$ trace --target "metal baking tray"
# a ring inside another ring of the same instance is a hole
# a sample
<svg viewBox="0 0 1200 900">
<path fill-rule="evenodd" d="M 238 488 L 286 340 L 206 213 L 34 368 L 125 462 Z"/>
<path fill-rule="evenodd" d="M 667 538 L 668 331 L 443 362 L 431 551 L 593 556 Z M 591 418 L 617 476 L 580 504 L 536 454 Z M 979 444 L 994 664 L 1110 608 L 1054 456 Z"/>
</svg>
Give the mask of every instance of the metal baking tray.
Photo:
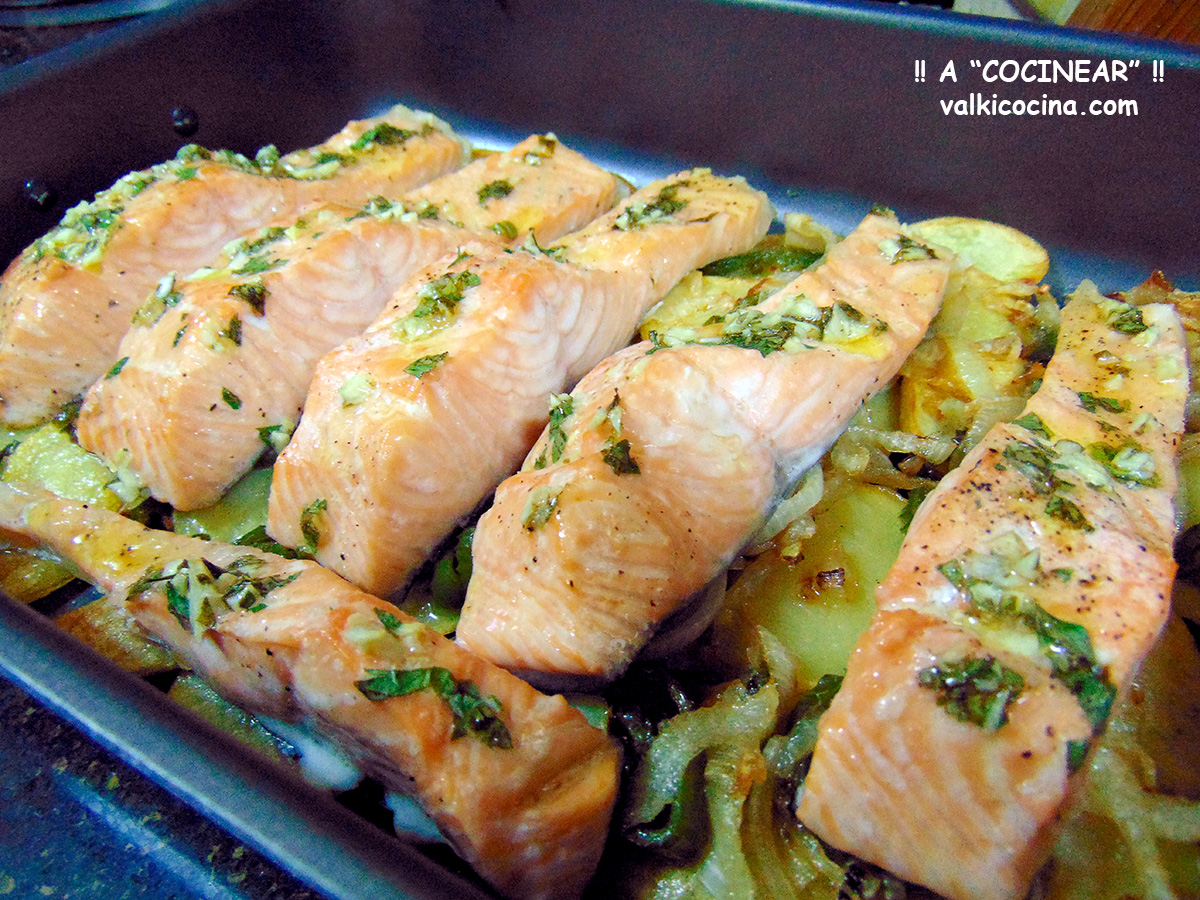
<svg viewBox="0 0 1200 900">
<path fill-rule="evenodd" d="M 873 3 L 662 0 L 182 0 L 166 12 L 150 15 L 0 73 L 0 260 L 6 261 L 55 223 L 65 209 L 128 172 L 169 157 L 188 140 L 250 153 L 268 141 L 286 149 L 312 144 L 354 118 L 399 101 L 436 112 L 481 144 L 506 144 L 535 131 L 553 130 L 568 143 L 637 180 L 693 164 L 744 175 L 771 194 L 781 210 L 804 210 L 845 231 L 876 201 L 908 218 L 949 214 L 994 218 L 1028 232 L 1052 251 L 1051 288 L 1063 294 L 1087 276 L 1106 291 L 1129 287 L 1161 268 L 1178 286 L 1200 289 L 1200 51 L 1177 45 Z M 323 895 L 340 900 L 485 896 L 468 874 L 366 825 L 318 791 L 257 759 L 61 633 L 37 612 L 0 598 L 0 668 L 7 677 L 105 748 Z M 974 95 L 975 102 L 1074 103 L 1079 115 L 952 114 Z M 185 138 L 173 128 L 173 111 L 183 108 L 200 126 Z M 1134 101 L 1137 115 L 1103 114 L 1123 101 Z M 1117 60 L 1125 80 L 1096 80 L 1101 67 L 1110 77 Z M 1020 73 L 1052 76 L 1054 81 L 1022 81 Z"/>
</svg>

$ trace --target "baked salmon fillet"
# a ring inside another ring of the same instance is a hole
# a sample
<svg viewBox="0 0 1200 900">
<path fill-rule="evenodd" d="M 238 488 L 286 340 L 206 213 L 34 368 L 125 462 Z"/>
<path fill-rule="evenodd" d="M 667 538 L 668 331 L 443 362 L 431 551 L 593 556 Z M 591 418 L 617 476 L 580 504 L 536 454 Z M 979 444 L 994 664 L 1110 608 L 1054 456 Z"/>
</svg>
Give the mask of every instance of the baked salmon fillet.
<svg viewBox="0 0 1200 900">
<path fill-rule="evenodd" d="M 123 177 L 112 187 L 67 212 L 60 224 L 11 263 L 0 282 L 0 421 L 11 426 L 32 425 L 57 415 L 112 365 L 135 311 L 167 273 L 185 274 L 211 261 L 229 241 L 281 218 L 295 218 L 302 210 L 326 203 L 360 204 L 373 196 L 396 197 L 466 163 L 470 146 L 436 117 L 397 106 L 380 117 L 355 121 L 319 146 L 281 156 L 269 146 L 252 159 L 227 151 L 211 152 L 192 144 L 182 149 L 174 160 Z"/>
<path fill-rule="evenodd" d="M 950 263 L 904 234 L 891 212 L 872 213 L 817 265 L 765 299 L 750 302 L 697 329 L 672 329 L 609 357 L 556 404 L 557 413 L 517 474 L 503 482 L 473 535 L 473 571 L 456 636 L 463 647 L 540 683 L 603 681 L 618 676 L 655 632 L 728 565 L 757 532 L 782 496 L 827 450 L 865 398 L 890 380 L 938 310 Z"/>
<path fill-rule="evenodd" d="M 560 696 L 546 696 L 504 671 L 476 657 L 389 604 L 365 594 L 314 562 L 290 560 L 241 547 L 151 530 L 107 510 L 0 483 L 0 528 L 36 539 L 107 593 L 106 602 L 118 604 L 154 639 L 167 645 L 227 698 L 251 711 L 294 722 L 306 719 L 346 751 L 367 773 L 420 802 L 461 856 L 502 895 L 513 898 L 578 898 L 596 867 L 607 833 L 618 785 L 620 758 L 615 745 Z"/>
<path fill-rule="evenodd" d="M 765 234 L 774 212 L 766 196 L 739 179 L 719 178 L 707 170 L 690 170 L 645 186 L 604 216 L 545 252 L 533 246 L 510 252 L 477 244 L 425 271 L 400 290 L 383 315 L 361 337 L 350 340 L 320 361 L 298 430 L 274 466 L 268 529 L 281 544 L 313 550 L 317 559 L 365 589 L 385 597 L 403 588 L 414 571 L 501 480 L 516 470 L 548 420 L 547 398 L 566 390 L 603 358 L 629 342 L 643 314 L 685 273 L 712 260 L 749 249 Z"/>
<path fill-rule="evenodd" d="M 801 821 L 831 844 L 956 900 L 1019 900 L 1049 853 L 1060 818 L 1116 698 L 1124 692 L 1167 621 L 1174 569 L 1176 446 L 1182 430 L 1189 381 L 1185 339 L 1173 306 L 1134 306 L 1099 296 L 1086 282 L 1064 308 L 1058 345 L 1040 388 L 1014 423 L 997 425 L 924 501 L 912 523 L 896 564 L 877 592 L 878 612 L 852 655 L 843 685 L 825 717 L 797 810 Z"/>
<path fill-rule="evenodd" d="M 533 233 L 543 240 L 555 239 L 611 208 L 624 190 L 619 179 L 551 137 L 535 134 L 509 151 L 484 157 L 398 200 L 372 200 L 356 211 L 333 206 L 312 211 L 287 226 L 273 226 L 236 243 L 211 268 L 164 282 L 138 313 L 120 346 L 118 363 L 89 390 L 77 422 L 79 444 L 140 481 L 154 497 L 184 511 L 214 503 L 234 481 L 251 468 L 268 444 L 281 448 L 298 420 L 317 360 L 341 342 L 359 333 L 381 313 L 399 285 L 422 267 L 453 251 L 473 234 L 498 246 Z"/>
</svg>

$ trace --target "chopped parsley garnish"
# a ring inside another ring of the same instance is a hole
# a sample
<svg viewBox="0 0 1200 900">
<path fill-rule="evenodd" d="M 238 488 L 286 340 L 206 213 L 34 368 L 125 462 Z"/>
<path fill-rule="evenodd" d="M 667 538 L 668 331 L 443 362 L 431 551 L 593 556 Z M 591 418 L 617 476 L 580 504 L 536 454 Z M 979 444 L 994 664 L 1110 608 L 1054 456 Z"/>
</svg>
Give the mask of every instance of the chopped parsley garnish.
<svg viewBox="0 0 1200 900">
<path fill-rule="evenodd" d="M 190 315 L 185 313 L 181 321 L 181 325 L 173 337 L 172 347 L 177 347 L 182 340 L 188 328 Z"/>
<path fill-rule="evenodd" d="M 707 276 L 734 277 L 761 277 L 779 272 L 799 272 L 807 268 L 823 255 L 818 252 L 795 247 L 777 246 L 748 252 L 718 260 L 702 267 L 700 271 Z"/>
<path fill-rule="evenodd" d="M 186 181 L 195 177 L 198 171 L 197 167 L 182 167 L 175 170 L 175 174 L 178 181 Z"/>
<path fill-rule="evenodd" d="M 316 553 L 320 539 L 319 521 L 327 509 L 327 500 L 320 498 L 313 501 L 302 510 L 299 523 L 301 535 L 304 543 L 301 550 L 311 556 Z"/>
<path fill-rule="evenodd" d="M 617 475 L 640 474 L 640 468 L 632 456 L 629 439 L 609 440 L 604 446 L 602 450 L 602 457 L 604 461 Z"/>
<path fill-rule="evenodd" d="M 997 569 L 1028 568 L 1025 557 L 1016 561 L 999 558 L 993 555 L 970 552 L 966 555 L 939 566 L 939 571 L 966 596 L 972 608 L 978 613 L 1021 624 L 1035 635 L 1042 655 L 1050 664 L 1052 674 L 1076 697 L 1092 727 L 1097 730 L 1106 721 L 1116 694 L 1116 688 L 1109 679 L 1107 669 L 1100 664 L 1086 627 L 1057 618 L 1029 598 L 1019 585 L 1008 583 L 1009 578 L 998 574 Z M 1061 580 L 1070 570 L 1057 569 L 1049 574 Z M 1034 564 L 1031 581 L 1044 576 Z"/>
<path fill-rule="evenodd" d="M 888 243 L 888 251 L 890 251 L 890 260 L 892 264 L 935 258 L 936 254 L 926 245 L 905 235 L 900 235 L 893 241 Z"/>
<path fill-rule="evenodd" d="M 601 455 L 604 462 L 618 475 L 640 474 L 640 468 L 632 456 L 630 442 L 622 436 L 622 411 L 620 403 L 619 392 L 614 391 L 613 399 L 600 416 L 597 426 L 607 423 L 611 431 L 602 448 Z"/>
<path fill-rule="evenodd" d="M 242 323 L 240 317 L 235 314 L 228 323 L 225 329 L 219 332 L 219 335 L 229 340 L 236 345 L 240 346 L 242 342 Z"/>
<path fill-rule="evenodd" d="M 537 135 L 538 146 L 536 148 L 526 152 L 521 161 L 528 165 L 540 165 L 542 160 L 550 158 L 554 153 L 558 145 L 557 139 L 551 135 Z"/>
<path fill-rule="evenodd" d="M 356 681 L 356 687 L 368 699 L 376 702 L 430 690 L 443 701 L 452 714 L 451 741 L 468 735 L 493 749 L 511 749 L 513 745 L 511 735 L 501 716 L 503 708 L 499 699 L 494 696 L 484 697 L 473 682 L 456 678 L 449 670 L 443 667 L 434 666 L 414 669 L 367 669 L 367 678 Z"/>
<path fill-rule="evenodd" d="M 418 378 L 420 378 L 427 374 L 449 357 L 448 351 L 440 353 L 428 355 L 418 358 L 404 368 L 406 372 Z"/>
<path fill-rule="evenodd" d="M 419 302 L 408 319 L 430 319 L 440 324 L 446 324 L 454 314 L 458 304 L 463 300 L 466 290 L 480 284 L 480 276 L 469 270 L 445 274 L 423 285 L 418 292 Z"/>
<path fill-rule="evenodd" d="M 1025 682 L 1020 674 L 1002 664 L 991 655 L 979 657 L 970 657 L 957 661 L 939 663 L 921 670 L 918 675 L 918 684 L 939 694 L 936 702 L 956 719 L 982 728 L 987 731 L 995 731 L 1007 723 L 1009 708 L 1025 687 Z"/>
<path fill-rule="evenodd" d="M 105 374 L 105 379 L 110 379 L 115 377 L 120 374 L 120 373 L 129 361 L 130 357 L 123 357 L 113 364 L 111 368 Z"/>
<path fill-rule="evenodd" d="M 924 500 L 933 490 L 933 485 L 920 485 L 909 490 L 905 504 L 900 513 L 899 518 L 902 530 L 907 532 L 917 511 Z"/>
<path fill-rule="evenodd" d="M 545 483 L 537 486 L 532 490 L 524 508 L 521 521 L 524 528 L 530 531 L 535 531 L 545 525 L 555 513 L 559 505 L 560 488 L 555 488 Z"/>
<path fill-rule="evenodd" d="M 1067 743 L 1067 766 L 1069 774 L 1073 774 L 1082 768 L 1087 759 L 1087 755 L 1090 749 L 1091 742 L 1087 740 L 1069 740 Z"/>
<path fill-rule="evenodd" d="M 402 144 L 410 138 L 417 134 L 417 132 L 400 128 L 389 123 L 383 122 L 363 132 L 349 147 L 354 152 L 360 152 L 371 149 L 377 146 L 392 146 Z"/>
<path fill-rule="evenodd" d="M 258 238 L 242 242 L 238 248 L 240 252 L 248 256 L 253 256 L 261 252 L 268 246 L 284 237 L 288 230 L 282 226 L 272 226 L 262 230 Z"/>
<path fill-rule="evenodd" d="M 1144 321 L 1141 308 L 1129 304 L 1114 303 L 1114 308 L 1108 313 L 1107 320 L 1110 327 L 1119 332 L 1128 335 L 1136 335 L 1146 331 L 1148 327 Z"/>
<path fill-rule="evenodd" d="M 221 615 L 232 611 L 257 612 L 264 608 L 267 596 L 273 591 L 295 580 L 300 572 L 281 575 L 255 575 L 266 564 L 258 556 L 246 555 L 222 567 L 202 558 L 176 560 L 165 565 L 147 570 L 130 589 L 131 596 L 160 584 L 166 596 L 168 609 L 184 629 L 196 634 L 214 626 Z"/>
<path fill-rule="evenodd" d="M 1093 414 L 1100 410 L 1116 413 L 1126 412 L 1129 408 L 1129 403 L 1115 398 L 1099 396 L 1088 392 L 1077 392 L 1081 404 L 1086 411 Z"/>
<path fill-rule="evenodd" d="M 294 426 L 291 422 L 259 427 L 257 431 L 260 440 L 271 450 L 277 453 L 282 451 L 290 438 Z"/>
<path fill-rule="evenodd" d="M 228 388 L 223 387 L 221 391 L 221 396 L 224 403 L 232 409 L 236 410 L 240 409 L 242 402 L 238 395 Z"/>
<path fill-rule="evenodd" d="M 263 315 L 265 311 L 265 303 L 269 292 L 261 279 L 251 281 L 238 284 L 230 288 L 229 295 L 240 298 L 248 304 L 256 315 Z"/>
<path fill-rule="evenodd" d="M 267 254 L 253 256 L 237 268 L 232 270 L 233 274 L 240 276 L 253 275 L 259 274 L 273 270 L 287 263 L 287 259 L 270 259 Z"/>
<path fill-rule="evenodd" d="M 481 206 L 486 206 L 487 202 L 492 199 L 501 199 L 508 196 L 514 190 L 514 186 L 510 181 L 503 179 L 499 179 L 490 182 L 479 188 L 477 192 L 478 201 Z"/>
<path fill-rule="evenodd" d="M 1051 437 L 1049 430 L 1041 418 L 1034 413 L 1029 413 L 1014 420 L 1013 424 L 1024 428 L 1042 438 L 1049 440 Z"/>
<path fill-rule="evenodd" d="M 1029 478 L 1036 493 L 1043 495 L 1051 495 L 1061 483 L 1054 473 L 1055 465 L 1050 451 L 1040 445 L 1022 442 L 1013 442 L 1006 445 L 1003 452 L 1003 457 L 1014 465 L 1019 472 Z"/>
<path fill-rule="evenodd" d="M 1095 530 L 1078 506 L 1070 500 L 1059 495 L 1055 495 L 1048 500 L 1046 506 L 1046 511 L 1049 516 L 1063 522 L 1069 526 L 1089 533 Z"/>
<path fill-rule="evenodd" d="M 614 229 L 625 231 L 636 230 L 671 217 L 686 207 L 688 201 L 679 199 L 677 195 L 680 187 L 686 185 L 686 180 L 664 186 L 650 203 L 638 200 L 632 203 L 618 216 L 614 224 Z"/>
<path fill-rule="evenodd" d="M 556 463 L 561 459 L 568 437 L 563 425 L 573 412 L 573 398 L 568 394 L 552 394 L 550 399 L 549 420 L 547 431 L 547 444 L 533 465 L 535 469 L 544 468 L 548 463 Z"/>
<path fill-rule="evenodd" d="M 1161 483 L 1156 471 L 1152 455 L 1132 441 L 1121 447 L 1115 447 L 1101 443 L 1094 443 L 1088 446 L 1087 452 L 1090 457 L 1102 463 L 1114 479 L 1124 484 L 1145 487 L 1156 487 Z"/>
</svg>

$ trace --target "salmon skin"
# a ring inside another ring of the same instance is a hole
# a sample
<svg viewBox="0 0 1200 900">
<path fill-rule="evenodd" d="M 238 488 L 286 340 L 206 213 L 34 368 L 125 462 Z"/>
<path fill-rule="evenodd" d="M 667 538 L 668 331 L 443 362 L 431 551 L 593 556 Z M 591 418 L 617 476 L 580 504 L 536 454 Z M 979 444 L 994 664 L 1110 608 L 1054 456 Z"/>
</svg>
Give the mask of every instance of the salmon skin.
<svg viewBox="0 0 1200 900">
<path fill-rule="evenodd" d="M 707 170 L 692 170 L 646 186 L 609 213 L 544 253 L 535 247 L 508 252 L 484 245 L 472 246 L 414 278 L 369 330 L 326 356 L 318 367 L 299 428 L 274 466 L 268 530 L 282 544 L 314 550 L 317 559 L 368 591 L 387 597 L 402 589 L 413 572 L 502 479 L 516 470 L 548 419 L 547 398 L 568 388 L 601 359 L 629 342 L 642 316 L 682 274 L 719 257 L 749 249 L 765 234 L 774 211 L 765 195 L 738 179 L 720 179 Z M 629 217 L 665 195 L 672 197 L 672 210 L 629 228 Z M 305 533 L 305 510 L 322 509 L 311 545 Z"/>
<path fill-rule="evenodd" d="M 1101 297 L 1085 283 L 1064 309 L 1059 342 L 1040 388 L 1014 423 L 997 425 L 921 504 L 894 568 L 877 591 L 878 612 L 852 655 L 842 688 L 819 724 L 820 734 L 798 806 L 799 819 L 828 842 L 953 899 L 1018 900 L 1049 854 L 1064 807 L 1115 700 L 1126 688 L 1166 622 L 1173 572 L 1175 449 L 1183 427 L 1188 374 L 1184 336 L 1173 306 L 1134 306 Z"/>
<path fill-rule="evenodd" d="M 327 207 L 233 244 L 213 267 L 163 284 L 135 316 L 135 325 L 120 344 L 118 365 L 89 390 L 76 427 L 80 444 L 140 480 L 153 496 L 183 511 L 213 504 L 237 478 L 250 469 L 267 446 L 282 447 L 297 422 L 318 359 L 341 342 L 361 332 L 381 312 L 397 287 L 422 266 L 456 250 L 472 233 L 497 245 L 522 239 L 531 229 L 545 241 L 592 219 L 615 204 L 623 188 L 618 179 L 553 138 L 536 134 L 505 153 L 487 156 L 396 201 L 372 200 L 358 210 Z"/>
<path fill-rule="evenodd" d="M 818 265 L 760 302 L 739 308 L 700 329 L 671 329 L 613 355 L 581 380 L 529 454 L 521 471 L 498 487 L 493 506 L 480 518 L 473 541 L 473 571 L 456 636 L 463 646 L 540 684 L 605 681 L 619 675 L 660 626 L 727 566 L 759 529 L 783 494 L 823 455 L 865 398 L 891 378 L 939 308 L 950 265 L 929 249 L 905 237 L 891 212 L 872 213 Z"/>
<path fill-rule="evenodd" d="M 560 696 L 548 696 L 467 652 L 389 604 L 360 591 L 314 562 L 290 560 L 242 547 L 152 530 L 106 510 L 5 483 L 0 486 L 0 527 L 37 539 L 108 593 L 105 602 L 119 603 L 152 638 L 166 644 L 228 699 L 252 711 L 289 721 L 309 720 L 384 785 L 418 799 L 462 857 L 504 896 L 515 898 L 577 898 L 598 864 L 616 794 L 620 762 L 614 743 Z"/>
<path fill-rule="evenodd" d="M 123 177 L 111 188 L 68 211 L 57 228 L 34 243 L 8 267 L 0 284 L 0 421 L 11 426 L 33 425 L 57 415 L 110 367 L 136 308 L 169 272 L 184 274 L 210 262 L 230 240 L 280 218 L 294 218 L 303 210 L 326 202 L 359 204 L 374 195 L 395 197 L 466 163 L 470 146 L 436 117 L 397 106 L 381 116 L 352 122 L 321 145 L 282 156 L 269 146 L 252 159 L 227 151 L 211 152 L 193 144 L 181 149 L 175 159 Z"/>
</svg>

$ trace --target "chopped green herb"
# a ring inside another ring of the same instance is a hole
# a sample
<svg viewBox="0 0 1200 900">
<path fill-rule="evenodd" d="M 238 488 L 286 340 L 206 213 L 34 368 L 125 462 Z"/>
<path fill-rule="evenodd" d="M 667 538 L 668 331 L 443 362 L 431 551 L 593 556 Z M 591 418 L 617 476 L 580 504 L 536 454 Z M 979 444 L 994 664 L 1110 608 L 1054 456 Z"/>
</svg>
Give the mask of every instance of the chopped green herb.
<svg viewBox="0 0 1200 900">
<path fill-rule="evenodd" d="M 1024 428 L 1032 432 L 1036 435 L 1048 441 L 1051 437 L 1049 430 L 1040 417 L 1034 413 L 1029 413 L 1014 420 L 1013 424 Z"/>
<path fill-rule="evenodd" d="M 995 731 L 1007 723 L 1009 708 L 1025 687 L 1025 682 L 1020 674 L 1002 664 L 991 655 L 980 657 L 970 657 L 951 662 L 943 662 L 921 670 L 918 675 L 918 684 L 938 693 L 937 703 L 956 719 L 982 728 L 987 731 Z"/>
<path fill-rule="evenodd" d="M 1081 769 L 1085 763 L 1091 746 L 1091 742 L 1087 740 L 1069 740 L 1067 743 L 1067 766 L 1069 774 L 1073 774 Z"/>
<path fill-rule="evenodd" d="M 1021 567 L 1028 555 L 1019 561 L 996 560 L 988 554 L 969 554 L 964 557 L 951 560 L 938 567 L 943 575 L 969 598 L 971 605 L 977 612 L 1021 623 L 1036 636 L 1042 655 L 1050 663 L 1052 674 L 1076 697 L 1093 728 L 1097 729 L 1107 720 L 1117 690 L 1109 679 L 1106 668 L 1100 664 L 1085 626 L 1057 618 L 1030 599 L 1016 582 L 1023 580 L 997 574 L 998 569 Z M 1070 576 L 1070 570 L 1056 569 L 1050 574 L 1062 580 Z M 1031 581 L 1041 577 L 1034 566 Z"/>
<path fill-rule="evenodd" d="M 240 409 L 242 402 L 238 395 L 228 388 L 222 388 L 221 395 L 223 402 L 232 409 L 236 410 Z"/>
<path fill-rule="evenodd" d="M 372 149 L 376 146 L 392 146 L 402 144 L 418 133 L 417 132 L 397 127 L 386 122 L 382 122 L 366 131 L 352 143 L 350 148 L 354 153 Z"/>
<path fill-rule="evenodd" d="M 552 135 L 538 135 L 538 147 L 532 150 L 526 152 L 522 160 L 525 164 L 532 165 L 540 165 L 542 160 L 550 158 L 554 153 L 558 145 L 557 139 Z"/>
<path fill-rule="evenodd" d="M 287 263 L 287 259 L 271 259 L 266 254 L 252 257 L 238 268 L 232 270 L 235 275 L 242 276 L 259 274 L 273 270 Z"/>
<path fill-rule="evenodd" d="M 685 186 L 688 182 L 683 181 L 664 186 L 653 200 L 648 203 L 639 200 L 632 203 L 618 216 L 614 224 L 614 229 L 625 231 L 636 230 L 671 217 L 686 207 L 688 201 L 679 199 L 677 195 L 680 187 Z"/>
<path fill-rule="evenodd" d="M 564 426 L 565 421 L 570 417 L 573 411 L 573 398 L 568 394 L 552 394 L 550 399 L 549 420 L 547 431 L 547 445 L 534 463 L 534 469 L 544 468 L 548 462 L 554 463 L 560 460 L 568 439 Z"/>
<path fill-rule="evenodd" d="M 1094 528 L 1077 505 L 1071 501 L 1059 495 L 1055 495 L 1047 501 L 1046 511 L 1051 517 L 1061 521 L 1073 528 L 1090 533 Z"/>
<path fill-rule="evenodd" d="M 560 490 L 546 484 L 537 485 L 531 492 L 522 515 L 522 526 L 530 531 L 534 531 L 545 525 L 554 514 L 559 504 Z"/>
<path fill-rule="evenodd" d="M 1054 472 L 1054 461 L 1047 449 L 1036 443 L 1012 442 L 1005 446 L 1003 457 L 1014 465 L 1018 471 L 1029 478 L 1036 493 L 1046 495 L 1053 493 L 1060 483 Z"/>
<path fill-rule="evenodd" d="M 248 256 L 253 256 L 259 253 L 268 246 L 284 237 L 288 230 L 282 226 L 272 226 L 263 229 L 258 237 L 252 240 L 246 240 L 237 245 L 239 251 Z"/>
<path fill-rule="evenodd" d="M 1087 452 L 1090 457 L 1102 463 L 1113 478 L 1125 484 L 1146 487 L 1156 487 L 1161 482 L 1155 469 L 1153 456 L 1132 441 L 1119 448 L 1101 443 L 1094 443 L 1088 446 Z"/>
<path fill-rule="evenodd" d="M 120 374 L 120 373 L 129 361 L 129 357 L 123 357 L 113 364 L 111 368 L 106 373 L 104 377 L 107 379 L 113 378 Z"/>
<path fill-rule="evenodd" d="M 1144 321 L 1141 309 L 1133 305 L 1117 303 L 1109 313 L 1107 319 L 1109 326 L 1118 332 L 1129 335 L 1136 335 L 1146 331 L 1148 327 Z"/>
<path fill-rule="evenodd" d="M 184 181 L 189 180 L 195 177 L 198 171 L 197 167 L 182 167 L 175 170 L 176 178 L 180 181 Z"/>
<path fill-rule="evenodd" d="M 1129 408 L 1128 402 L 1114 398 L 1098 396 L 1089 392 L 1078 392 L 1079 399 L 1084 409 L 1090 413 L 1095 413 L 1099 410 L 1116 413 L 1126 412 Z"/>
<path fill-rule="evenodd" d="M 514 189 L 513 184 L 507 180 L 500 179 L 489 182 L 478 189 L 477 193 L 478 201 L 481 206 L 485 206 L 487 202 L 492 199 L 501 199 L 509 195 Z"/>
<path fill-rule="evenodd" d="M 229 295 L 237 297 L 249 304 L 255 314 L 262 316 L 265 312 L 265 303 L 269 292 L 261 279 L 237 284 L 230 288 Z"/>
<path fill-rule="evenodd" d="M 300 531 L 304 543 L 301 549 L 310 556 L 315 554 L 320 540 L 320 530 L 318 521 L 327 510 L 327 501 L 320 497 L 309 504 L 301 511 L 300 524 Z"/>
<path fill-rule="evenodd" d="M 260 427 L 257 431 L 260 439 L 269 449 L 277 453 L 282 451 L 290 438 L 294 425 L 290 423 L 282 423 L 273 425 Z"/>
<path fill-rule="evenodd" d="M 809 267 L 821 257 L 821 253 L 796 247 L 778 246 L 748 252 L 718 260 L 701 268 L 701 272 L 707 276 L 734 277 L 761 277 L 779 272 L 799 272 Z"/>
<path fill-rule="evenodd" d="M 410 315 L 411 318 L 424 319 L 447 320 L 453 316 L 458 304 L 463 300 L 466 290 L 480 284 L 480 276 L 469 270 L 445 274 L 423 285 L 417 293 L 420 298 L 416 307 Z"/>
<path fill-rule="evenodd" d="M 418 358 L 404 368 L 406 372 L 418 378 L 422 377 L 430 372 L 448 358 L 448 352 L 428 355 Z"/>
<path fill-rule="evenodd" d="M 446 667 L 433 667 L 412 669 L 367 669 L 367 678 L 356 681 L 356 687 L 368 699 L 377 702 L 428 690 L 440 697 L 453 715 L 451 741 L 469 735 L 487 746 L 499 749 L 512 749 L 512 737 L 501 717 L 502 703 L 494 696 L 483 697 L 474 682 L 457 679 Z"/>
<path fill-rule="evenodd" d="M 218 334 L 229 340 L 236 345 L 240 346 L 242 342 L 242 323 L 240 317 L 235 314 L 224 329 Z"/>
<path fill-rule="evenodd" d="M 908 496 L 899 516 L 901 528 L 906 532 L 909 528 L 915 515 L 921 504 L 933 489 L 933 485 L 920 485 L 909 490 Z"/>
<path fill-rule="evenodd" d="M 1072 568 L 1064 567 L 1052 569 L 1051 574 L 1062 582 L 1067 583 L 1073 578 L 1074 572 Z"/>
<path fill-rule="evenodd" d="M 905 235 L 900 235 L 894 242 L 896 246 L 890 257 L 892 264 L 935 258 L 936 255 L 933 250 L 926 245 Z"/>
<path fill-rule="evenodd" d="M 640 468 L 632 456 L 629 439 L 614 440 L 610 439 L 604 446 L 602 453 L 603 460 L 617 475 L 640 474 Z"/>
</svg>

